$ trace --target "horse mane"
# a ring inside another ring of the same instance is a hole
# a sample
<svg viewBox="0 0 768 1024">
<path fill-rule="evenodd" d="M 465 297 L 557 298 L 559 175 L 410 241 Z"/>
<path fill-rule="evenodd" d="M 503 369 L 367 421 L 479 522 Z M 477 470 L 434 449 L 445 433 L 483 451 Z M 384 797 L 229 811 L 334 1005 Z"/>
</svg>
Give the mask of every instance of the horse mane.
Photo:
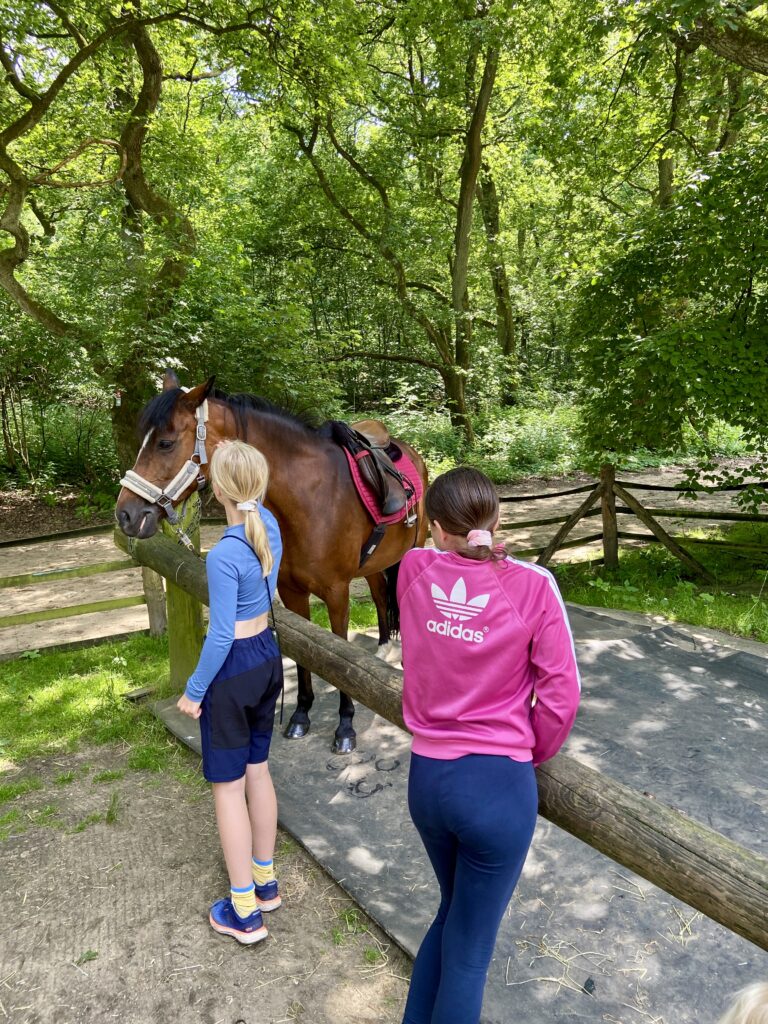
<svg viewBox="0 0 768 1024">
<path fill-rule="evenodd" d="M 234 413 L 239 434 L 245 436 L 248 412 L 255 412 L 269 415 L 306 433 L 317 434 L 319 430 L 319 425 L 316 419 L 309 411 L 292 411 L 263 397 L 247 393 L 227 393 L 218 389 L 213 389 L 208 398 L 221 401 Z M 167 428 L 172 419 L 174 409 L 179 398 L 185 392 L 180 388 L 173 388 L 162 391 L 151 399 L 141 412 L 138 424 L 138 435 L 143 438 L 151 428 L 161 431 Z"/>
</svg>

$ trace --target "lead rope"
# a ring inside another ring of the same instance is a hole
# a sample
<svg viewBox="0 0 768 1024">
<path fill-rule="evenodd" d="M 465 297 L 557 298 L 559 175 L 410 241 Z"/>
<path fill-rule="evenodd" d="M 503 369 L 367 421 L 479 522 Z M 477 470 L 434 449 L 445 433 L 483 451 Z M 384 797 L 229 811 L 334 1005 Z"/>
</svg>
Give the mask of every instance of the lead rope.
<svg viewBox="0 0 768 1024">
<path fill-rule="evenodd" d="M 282 660 L 282 653 L 274 613 L 272 598 L 269 585 L 269 580 L 265 576 L 265 582 L 270 604 L 270 612 L 272 620 L 272 632 Z M 281 726 L 283 722 L 285 684 L 284 683 L 284 672 L 281 676 L 281 697 L 279 723 Z"/>
</svg>

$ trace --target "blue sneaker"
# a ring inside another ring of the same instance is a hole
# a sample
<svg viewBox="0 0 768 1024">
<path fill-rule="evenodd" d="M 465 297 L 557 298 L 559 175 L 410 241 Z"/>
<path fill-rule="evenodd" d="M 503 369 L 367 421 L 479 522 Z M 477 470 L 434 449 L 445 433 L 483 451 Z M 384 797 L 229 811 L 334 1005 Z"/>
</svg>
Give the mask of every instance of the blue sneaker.
<svg viewBox="0 0 768 1024">
<path fill-rule="evenodd" d="M 278 891 L 278 884 L 276 880 L 272 880 L 262 885 L 255 884 L 255 893 L 258 906 L 261 911 L 267 912 L 280 908 L 282 901 Z"/>
<path fill-rule="evenodd" d="M 244 919 L 240 918 L 235 911 L 231 898 L 227 897 L 214 903 L 210 909 L 209 922 L 214 930 L 221 934 L 233 936 L 240 944 L 252 944 L 267 938 L 268 931 L 263 922 L 261 911 L 258 909 Z"/>
</svg>

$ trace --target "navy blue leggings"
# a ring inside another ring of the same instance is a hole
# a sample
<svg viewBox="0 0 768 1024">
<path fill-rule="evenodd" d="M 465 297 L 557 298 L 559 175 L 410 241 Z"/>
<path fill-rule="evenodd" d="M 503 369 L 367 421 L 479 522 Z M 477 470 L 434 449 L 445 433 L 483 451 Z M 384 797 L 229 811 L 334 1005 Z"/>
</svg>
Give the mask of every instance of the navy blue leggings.
<svg viewBox="0 0 768 1024">
<path fill-rule="evenodd" d="M 538 806 L 536 779 L 532 763 L 517 762 L 503 756 L 469 755 L 453 760 L 440 760 L 412 754 L 409 782 L 409 809 L 436 874 L 441 894 L 441 904 L 415 960 L 403 1024 L 478 1024 L 486 978 L 500 923 L 518 880 L 533 836 Z"/>
</svg>

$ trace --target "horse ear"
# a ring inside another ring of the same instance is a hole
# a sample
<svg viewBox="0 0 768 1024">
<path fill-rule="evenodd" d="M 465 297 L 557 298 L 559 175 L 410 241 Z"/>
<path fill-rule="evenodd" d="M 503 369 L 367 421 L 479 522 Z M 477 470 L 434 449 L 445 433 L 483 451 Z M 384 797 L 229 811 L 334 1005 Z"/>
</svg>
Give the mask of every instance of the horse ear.
<svg viewBox="0 0 768 1024">
<path fill-rule="evenodd" d="M 185 402 L 193 408 L 197 408 L 211 394 L 215 380 L 215 376 L 211 376 L 206 382 L 191 389 L 183 396 Z"/>
<path fill-rule="evenodd" d="M 175 372 L 171 368 L 167 368 L 164 373 L 162 380 L 163 390 L 180 389 L 180 382 Z"/>
</svg>

